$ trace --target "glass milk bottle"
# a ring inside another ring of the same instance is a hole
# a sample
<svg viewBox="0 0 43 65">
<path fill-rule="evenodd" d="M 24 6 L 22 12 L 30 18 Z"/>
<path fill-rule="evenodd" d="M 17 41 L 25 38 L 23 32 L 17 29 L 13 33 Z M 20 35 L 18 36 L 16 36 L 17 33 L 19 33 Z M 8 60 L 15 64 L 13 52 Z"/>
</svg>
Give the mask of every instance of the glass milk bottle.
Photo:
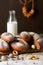
<svg viewBox="0 0 43 65">
<path fill-rule="evenodd" d="M 18 34 L 18 25 L 15 15 L 15 11 L 9 11 L 10 17 L 9 16 L 9 21 L 7 23 L 7 32 L 8 32 L 14 35 L 14 36 Z"/>
</svg>

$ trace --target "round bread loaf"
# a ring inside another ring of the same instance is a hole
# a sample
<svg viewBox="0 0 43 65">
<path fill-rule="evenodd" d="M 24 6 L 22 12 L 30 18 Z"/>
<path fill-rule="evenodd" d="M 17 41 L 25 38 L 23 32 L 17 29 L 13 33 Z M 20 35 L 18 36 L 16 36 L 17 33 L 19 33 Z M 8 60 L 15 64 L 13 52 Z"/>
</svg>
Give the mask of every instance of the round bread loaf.
<svg viewBox="0 0 43 65">
<path fill-rule="evenodd" d="M 1 34 L 1 37 L 4 41 L 9 42 L 10 42 L 14 41 L 14 37 L 11 33 L 5 32 Z"/>
<path fill-rule="evenodd" d="M 10 49 L 9 45 L 8 44 L 8 43 L 1 39 L 0 40 L 0 52 L 8 52 Z"/>
<path fill-rule="evenodd" d="M 43 49 L 43 38 L 39 38 L 38 40 L 34 40 L 34 43 L 36 47 L 36 49 L 40 50 Z"/>
<path fill-rule="evenodd" d="M 22 39 L 18 38 L 18 42 L 15 42 L 11 43 L 11 48 L 12 46 L 13 50 L 20 52 L 26 52 L 29 48 L 29 46 L 27 42 Z"/>
<path fill-rule="evenodd" d="M 24 31 L 20 33 L 20 38 L 26 41 L 30 41 L 30 34 L 29 36 L 28 32 Z"/>
</svg>

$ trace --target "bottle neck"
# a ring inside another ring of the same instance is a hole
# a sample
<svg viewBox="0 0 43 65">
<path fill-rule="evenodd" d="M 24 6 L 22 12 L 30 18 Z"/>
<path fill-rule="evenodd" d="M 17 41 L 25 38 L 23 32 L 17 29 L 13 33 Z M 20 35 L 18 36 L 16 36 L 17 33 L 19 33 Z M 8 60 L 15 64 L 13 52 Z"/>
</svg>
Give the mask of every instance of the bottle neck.
<svg viewBox="0 0 43 65">
<path fill-rule="evenodd" d="M 16 21 L 15 13 L 12 13 L 12 16 L 11 21 Z"/>
<path fill-rule="evenodd" d="M 17 21 L 15 16 L 15 12 L 13 11 L 8 12 L 10 13 L 9 20 L 9 22 L 16 22 Z"/>
</svg>

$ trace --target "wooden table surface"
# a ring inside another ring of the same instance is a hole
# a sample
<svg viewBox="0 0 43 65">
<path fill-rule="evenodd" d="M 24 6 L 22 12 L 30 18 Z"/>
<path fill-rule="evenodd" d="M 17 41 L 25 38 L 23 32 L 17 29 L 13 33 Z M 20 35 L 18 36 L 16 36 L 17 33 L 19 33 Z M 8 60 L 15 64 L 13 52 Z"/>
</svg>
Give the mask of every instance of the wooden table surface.
<svg viewBox="0 0 43 65">
<path fill-rule="evenodd" d="M 5 61 L 0 62 L 0 65 L 43 65 L 43 52 L 39 52 L 37 53 L 32 53 L 20 54 L 20 55 L 13 58 L 9 58 Z M 30 55 L 36 55 L 39 59 L 34 60 L 30 59 L 29 58 Z"/>
</svg>

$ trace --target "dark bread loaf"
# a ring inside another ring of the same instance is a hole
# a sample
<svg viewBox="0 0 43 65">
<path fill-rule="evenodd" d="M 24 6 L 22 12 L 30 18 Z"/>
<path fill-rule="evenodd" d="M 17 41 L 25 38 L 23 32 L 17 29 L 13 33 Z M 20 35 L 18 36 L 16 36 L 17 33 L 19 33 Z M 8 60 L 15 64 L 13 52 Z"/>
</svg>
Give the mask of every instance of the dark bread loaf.
<svg viewBox="0 0 43 65">
<path fill-rule="evenodd" d="M 38 34 L 33 32 L 29 32 L 29 33 L 33 38 L 33 45 L 34 45 L 36 50 L 40 50 L 43 49 L 43 37 L 42 37 Z"/>
<path fill-rule="evenodd" d="M 11 33 L 5 32 L 1 34 L 1 38 L 5 41 L 9 43 L 10 42 L 14 41 L 14 37 Z"/>
<path fill-rule="evenodd" d="M 26 41 L 30 41 L 30 34 L 29 36 L 28 32 L 24 31 L 20 33 L 20 38 Z"/>
<path fill-rule="evenodd" d="M 43 49 L 43 38 L 39 38 L 38 40 L 34 40 L 34 43 L 36 47 L 36 49 L 41 50 Z"/>
<path fill-rule="evenodd" d="M 5 53 L 10 51 L 10 47 L 9 47 L 8 43 L 1 39 L 0 40 L 0 52 L 1 52 Z"/>
<path fill-rule="evenodd" d="M 12 41 L 11 46 L 14 51 L 23 52 L 27 52 L 25 51 L 29 50 L 29 46 L 27 42 L 22 39 L 18 38 L 18 40 L 17 38 L 18 42 L 16 41 L 17 42 L 13 42 Z"/>
</svg>

